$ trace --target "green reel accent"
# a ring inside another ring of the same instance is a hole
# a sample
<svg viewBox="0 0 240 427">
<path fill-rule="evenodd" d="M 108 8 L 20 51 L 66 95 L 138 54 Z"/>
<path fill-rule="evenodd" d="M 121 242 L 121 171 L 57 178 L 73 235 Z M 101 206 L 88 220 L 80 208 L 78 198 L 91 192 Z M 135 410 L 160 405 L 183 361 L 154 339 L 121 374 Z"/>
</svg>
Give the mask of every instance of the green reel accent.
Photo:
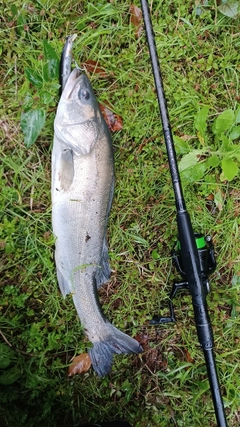
<svg viewBox="0 0 240 427">
<path fill-rule="evenodd" d="M 202 249 L 206 247 L 206 242 L 204 236 L 200 236 L 202 237 L 197 237 L 195 238 L 197 249 Z"/>
<path fill-rule="evenodd" d="M 204 236 L 200 234 L 196 234 L 195 237 L 195 238 L 197 249 L 202 249 L 206 248 L 206 243 L 205 238 Z M 180 242 L 178 239 L 177 244 L 177 250 L 181 250 Z"/>
</svg>

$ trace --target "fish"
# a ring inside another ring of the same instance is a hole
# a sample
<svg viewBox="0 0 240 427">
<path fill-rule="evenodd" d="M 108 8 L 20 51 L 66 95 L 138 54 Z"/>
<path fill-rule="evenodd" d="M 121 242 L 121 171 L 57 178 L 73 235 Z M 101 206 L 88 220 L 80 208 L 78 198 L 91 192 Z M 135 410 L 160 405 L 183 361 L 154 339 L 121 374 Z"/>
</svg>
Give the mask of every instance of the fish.
<svg viewBox="0 0 240 427">
<path fill-rule="evenodd" d="M 88 77 L 76 67 L 71 72 L 64 87 L 57 109 L 54 125 L 54 139 L 52 153 L 52 181 L 51 186 L 52 208 L 52 226 L 55 237 L 55 260 L 58 283 L 64 297 L 68 294 L 72 295 L 73 301 L 85 333 L 93 346 L 88 350 L 93 369 L 101 378 L 111 372 L 114 354 L 121 354 L 140 353 L 142 348 L 138 341 L 119 330 L 104 315 L 98 296 L 98 288 L 110 279 L 111 271 L 109 260 L 107 238 L 107 225 L 113 197 L 115 180 L 113 147 L 110 133 L 101 112 Z"/>
</svg>

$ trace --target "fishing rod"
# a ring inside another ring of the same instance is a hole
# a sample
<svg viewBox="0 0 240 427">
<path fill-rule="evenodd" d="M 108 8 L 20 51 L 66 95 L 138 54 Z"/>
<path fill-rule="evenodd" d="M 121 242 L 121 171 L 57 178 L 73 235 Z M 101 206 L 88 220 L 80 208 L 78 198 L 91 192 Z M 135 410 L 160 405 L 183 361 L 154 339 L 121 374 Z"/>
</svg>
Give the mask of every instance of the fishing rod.
<svg viewBox="0 0 240 427">
<path fill-rule="evenodd" d="M 206 298 L 209 291 L 209 287 L 208 276 L 215 270 L 216 266 L 212 241 L 208 235 L 205 239 L 202 234 L 194 234 L 190 216 L 187 210 L 184 198 L 176 156 L 165 96 L 155 42 L 155 38 L 152 25 L 149 8 L 147 0 L 141 0 L 142 9 L 146 35 L 149 49 L 156 89 L 165 142 L 173 187 L 177 212 L 176 216 L 178 231 L 178 241 L 176 246 L 173 251 L 173 260 L 184 281 L 174 284 L 170 296 L 170 317 L 157 317 L 156 315 L 150 323 L 155 325 L 175 321 L 172 300 L 180 289 L 187 289 L 191 295 L 198 338 L 200 344 L 204 355 L 217 423 L 218 427 L 227 427 L 226 419 L 213 350 L 214 344 L 214 339 Z"/>
</svg>

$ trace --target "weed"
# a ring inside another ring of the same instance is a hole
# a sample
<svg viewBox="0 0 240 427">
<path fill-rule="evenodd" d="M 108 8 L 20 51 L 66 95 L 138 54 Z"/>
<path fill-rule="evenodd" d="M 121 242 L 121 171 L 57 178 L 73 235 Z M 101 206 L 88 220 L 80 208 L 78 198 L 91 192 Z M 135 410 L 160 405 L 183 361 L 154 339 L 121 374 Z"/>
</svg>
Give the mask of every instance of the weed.
<svg viewBox="0 0 240 427">
<path fill-rule="evenodd" d="M 231 109 L 224 110 L 221 114 L 217 116 L 213 122 L 211 129 L 207 131 L 207 117 L 209 110 L 209 106 L 205 106 L 197 111 L 195 118 L 194 124 L 197 134 L 198 144 L 194 143 L 196 148 L 192 149 L 187 142 L 180 138 L 176 138 L 176 145 L 179 153 L 185 153 L 178 165 L 182 174 L 183 181 L 192 182 L 200 181 L 204 176 L 207 181 L 209 173 L 213 177 L 213 172 L 220 173 L 220 181 L 232 181 L 238 174 L 239 168 L 240 150 L 238 144 L 234 144 L 233 140 L 238 140 L 240 136 L 240 128 L 239 124 L 240 118 L 240 105 L 235 112 Z M 191 140 L 195 138 L 193 136 Z"/>
</svg>

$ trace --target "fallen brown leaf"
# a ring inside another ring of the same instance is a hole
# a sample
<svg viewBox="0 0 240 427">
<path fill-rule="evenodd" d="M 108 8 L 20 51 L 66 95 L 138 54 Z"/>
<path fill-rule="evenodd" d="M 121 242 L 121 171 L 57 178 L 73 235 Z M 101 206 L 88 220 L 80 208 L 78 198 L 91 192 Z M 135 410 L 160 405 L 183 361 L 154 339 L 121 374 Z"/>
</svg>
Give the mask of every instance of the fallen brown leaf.
<svg viewBox="0 0 240 427">
<path fill-rule="evenodd" d="M 148 334 L 143 332 L 139 332 L 134 338 L 138 341 L 143 348 L 143 349 L 145 352 L 148 348 L 149 338 Z"/>
<path fill-rule="evenodd" d="M 99 74 L 101 78 L 102 77 L 107 77 L 108 75 L 108 74 L 104 68 L 100 65 L 98 61 L 91 60 L 89 59 L 83 63 L 83 67 L 90 73 Z"/>
<path fill-rule="evenodd" d="M 104 105 L 103 104 L 99 104 L 100 108 L 101 111 L 109 129 L 111 130 L 109 131 L 115 132 L 121 130 L 123 126 L 122 122 L 122 118 L 118 115 L 113 112 Z"/>
<path fill-rule="evenodd" d="M 186 358 L 188 363 L 194 363 L 194 360 L 191 356 L 188 350 L 186 349 L 184 349 Z"/>
<path fill-rule="evenodd" d="M 83 353 L 77 356 L 72 359 L 72 362 L 68 369 L 68 376 L 72 376 L 78 374 L 84 373 L 88 371 L 90 369 L 91 365 L 91 361 L 90 357 L 88 353 Z"/>
<path fill-rule="evenodd" d="M 130 9 L 130 23 L 136 28 L 135 31 L 135 35 L 136 39 L 139 39 L 141 35 L 143 29 L 142 12 L 140 8 L 133 4 L 131 4 Z"/>
</svg>

